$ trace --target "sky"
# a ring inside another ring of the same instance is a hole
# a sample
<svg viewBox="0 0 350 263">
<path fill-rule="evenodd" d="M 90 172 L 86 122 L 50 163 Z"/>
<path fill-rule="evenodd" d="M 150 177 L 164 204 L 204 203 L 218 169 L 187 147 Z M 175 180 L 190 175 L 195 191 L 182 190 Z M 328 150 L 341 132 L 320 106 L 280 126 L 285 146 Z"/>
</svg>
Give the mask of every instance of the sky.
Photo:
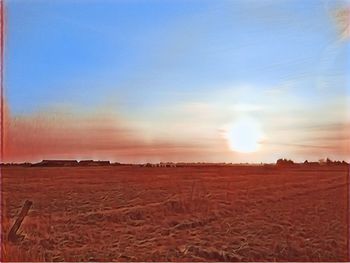
<svg viewBox="0 0 350 263">
<path fill-rule="evenodd" d="M 220 0 L 216 1 L 196 0 L 171 0 L 167 1 L 147 0 L 6 0 L 5 5 L 5 41 L 4 84 L 5 98 L 4 162 L 39 161 L 43 159 L 104 159 L 130 163 L 171 161 L 176 162 L 272 162 L 281 157 L 290 158 L 296 161 L 317 160 L 327 157 L 349 161 L 350 153 L 350 65 L 349 40 L 350 2 L 331 0 L 282 0 Z"/>
</svg>

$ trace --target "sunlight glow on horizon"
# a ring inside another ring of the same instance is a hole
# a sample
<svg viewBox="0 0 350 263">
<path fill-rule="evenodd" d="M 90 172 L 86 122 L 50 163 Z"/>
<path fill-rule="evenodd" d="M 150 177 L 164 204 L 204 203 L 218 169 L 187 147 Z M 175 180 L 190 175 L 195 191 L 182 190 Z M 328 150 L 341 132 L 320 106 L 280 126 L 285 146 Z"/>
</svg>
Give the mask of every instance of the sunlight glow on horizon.
<svg viewBox="0 0 350 263">
<path fill-rule="evenodd" d="M 248 118 L 242 118 L 233 123 L 233 124 L 227 132 L 227 138 L 231 150 L 242 153 L 252 153 L 258 151 L 260 147 L 259 142 L 262 138 L 262 132 L 259 125 L 255 120 Z"/>
</svg>

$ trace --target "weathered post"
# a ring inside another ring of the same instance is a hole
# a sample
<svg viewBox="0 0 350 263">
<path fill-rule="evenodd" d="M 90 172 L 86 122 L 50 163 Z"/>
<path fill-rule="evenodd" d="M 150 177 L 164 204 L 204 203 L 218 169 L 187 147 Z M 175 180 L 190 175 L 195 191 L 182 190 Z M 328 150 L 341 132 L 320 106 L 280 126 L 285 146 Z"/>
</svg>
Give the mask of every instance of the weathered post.
<svg viewBox="0 0 350 263">
<path fill-rule="evenodd" d="M 8 235 L 8 240 L 13 242 L 17 241 L 19 237 L 17 234 L 17 232 L 21 225 L 31 206 L 32 206 L 32 202 L 28 200 L 26 200 L 18 217 L 12 227 Z"/>
</svg>

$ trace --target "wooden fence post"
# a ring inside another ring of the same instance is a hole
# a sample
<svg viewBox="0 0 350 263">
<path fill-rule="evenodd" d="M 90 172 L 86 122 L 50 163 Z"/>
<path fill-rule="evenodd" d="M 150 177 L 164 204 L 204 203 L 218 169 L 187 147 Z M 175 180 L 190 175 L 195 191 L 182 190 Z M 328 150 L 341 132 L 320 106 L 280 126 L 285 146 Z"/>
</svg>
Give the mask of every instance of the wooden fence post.
<svg viewBox="0 0 350 263">
<path fill-rule="evenodd" d="M 26 200 L 18 217 L 12 227 L 8 235 L 8 240 L 13 242 L 17 241 L 19 237 L 17 234 L 17 232 L 21 225 L 31 206 L 32 206 L 32 202 L 28 200 Z"/>
</svg>

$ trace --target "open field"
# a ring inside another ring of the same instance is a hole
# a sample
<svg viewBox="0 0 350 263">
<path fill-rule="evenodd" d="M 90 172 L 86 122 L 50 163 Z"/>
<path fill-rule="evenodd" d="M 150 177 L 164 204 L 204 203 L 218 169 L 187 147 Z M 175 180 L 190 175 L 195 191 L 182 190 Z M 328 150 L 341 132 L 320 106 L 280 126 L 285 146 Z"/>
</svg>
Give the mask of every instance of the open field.
<svg viewBox="0 0 350 263">
<path fill-rule="evenodd" d="M 296 167 L 286 168 L 255 166 L 236 167 L 150 167 L 107 166 L 103 167 L 50 167 L 2 167 L 3 225 L 1 235 L 5 236 L 27 198 L 34 203 L 20 229 L 25 238 L 16 244 L 10 244 L 6 239 L 2 245 L 3 260 L 36 261 L 258 261 L 348 261 L 348 166 Z"/>
</svg>

